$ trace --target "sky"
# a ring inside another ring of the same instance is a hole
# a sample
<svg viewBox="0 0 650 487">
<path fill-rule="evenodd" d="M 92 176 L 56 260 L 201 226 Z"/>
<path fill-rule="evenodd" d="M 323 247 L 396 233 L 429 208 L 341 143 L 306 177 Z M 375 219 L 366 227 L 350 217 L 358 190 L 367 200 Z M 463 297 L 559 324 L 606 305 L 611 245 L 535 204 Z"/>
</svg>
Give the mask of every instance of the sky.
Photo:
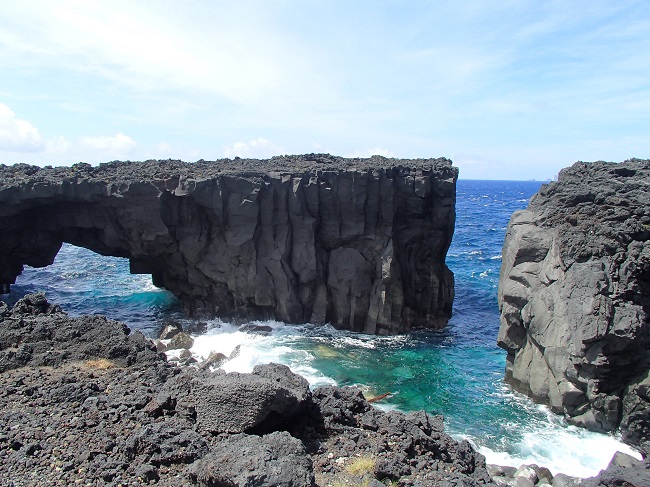
<svg viewBox="0 0 650 487">
<path fill-rule="evenodd" d="M 93 164 L 115 160 L 179 159 L 190 161 L 240 157 L 265 158 L 280 154 L 327 153 L 348 157 L 448 157 L 454 162 L 464 179 L 546 180 L 554 178 L 560 169 L 578 161 L 620 161 L 634 157 L 650 159 L 650 1 L 519 0 L 411 1 L 355 0 L 150 0 L 52 0 L 4 2 L 0 14 L 0 164 L 69 165 L 81 161 Z"/>
</svg>

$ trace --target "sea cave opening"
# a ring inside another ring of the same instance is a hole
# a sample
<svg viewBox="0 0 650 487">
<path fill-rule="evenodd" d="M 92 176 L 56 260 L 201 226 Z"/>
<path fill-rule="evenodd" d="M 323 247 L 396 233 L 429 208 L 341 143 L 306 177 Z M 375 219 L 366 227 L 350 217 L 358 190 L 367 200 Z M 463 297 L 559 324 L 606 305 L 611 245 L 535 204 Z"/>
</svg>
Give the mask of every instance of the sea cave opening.
<svg viewBox="0 0 650 487">
<path fill-rule="evenodd" d="M 128 258 L 101 255 L 85 248 L 63 243 L 52 264 L 38 268 L 25 265 L 23 273 L 17 277 L 8 294 L 0 295 L 0 300 L 12 305 L 26 294 L 41 291 L 45 292 L 49 302 L 60 305 L 64 311 L 73 316 L 88 314 L 100 314 L 124 322 L 132 329 L 141 331 L 148 336 L 155 335 L 164 321 L 175 318 L 181 319 L 183 315 L 181 304 L 171 292 L 157 287 L 153 284 L 151 274 L 131 274 Z"/>
</svg>

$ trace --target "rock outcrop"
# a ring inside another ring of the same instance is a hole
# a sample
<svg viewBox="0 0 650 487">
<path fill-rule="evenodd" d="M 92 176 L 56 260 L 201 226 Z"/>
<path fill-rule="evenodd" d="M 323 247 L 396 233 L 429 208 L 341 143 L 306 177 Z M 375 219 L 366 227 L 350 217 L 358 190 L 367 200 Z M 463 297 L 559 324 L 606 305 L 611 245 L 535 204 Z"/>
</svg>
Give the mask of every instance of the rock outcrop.
<svg viewBox="0 0 650 487">
<path fill-rule="evenodd" d="M 650 448 L 650 268 L 650 160 L 631 160 L 618 164 L 601 162 L 576 164 L 560 172 L 558 181 L 543 186 L 524 211 L 517 212 L 511 217 L 504 244 L 499 293 L 501 320 L 498 344 L 508 351 L 506 375 L 514 387 L 540 401 L 547 402 L 555 412 L 564 414 L 570 422 L 598 431 L 613 431 L 620 426 L 626 440 L 641 446 L 646 455 Z"/>
<path fill-rule="evenodd" d="M 140 332 L 132 333 L 123 325 L 98 316 L 70 317 L 38 295 L 28 295 L 12 308 L 0 304 L 0 362 L 21 349 L 32 349 L 21 361 L 8 360 L 0 375 L 0 478 L 12 485 L 78 485 L 247 486 L 255 486 L 398 485 L 405 487 L 437 485 L 493 486 L 484 459 L 467 441 L 456 441 L 445 433 L 442 418 L 421 411 L 407 415 L 396 411 L 384 412 L 374 408 L 357 388 L 323 387 L 310 391 L 305 380 L 280 364 L 258 365 L 250 375 L 171 365 Z"/>
<path fill-rule="evenodd" d="M 229 319 L 276 319 L 288 322 L 332 323 L 336 327 L 379 334 L 396 333 L 419 327 L 437 328 L 445 324 L 452 310 L 453 276 L 444 261 L 454 231 L 456 170 L 447 159 L 394 160 L 376 156 L 369 159 L 345 159 L 328 155 L 280 156 L 267 160 L 228 160 L 188 163 L 178 161 L 114 162 L 94 167 L 80 162 L 71 167 L 41 168 L 22 164 L 0 167 L 0 292 L 6 292 L 25 265 L 40 267 L 51 264 L 63 241 L 103 254 L 130 258 L 131 272 L 152 274 L 154 283 L 175 293 L 190 314 L 205 313 Z"/>
</svg>

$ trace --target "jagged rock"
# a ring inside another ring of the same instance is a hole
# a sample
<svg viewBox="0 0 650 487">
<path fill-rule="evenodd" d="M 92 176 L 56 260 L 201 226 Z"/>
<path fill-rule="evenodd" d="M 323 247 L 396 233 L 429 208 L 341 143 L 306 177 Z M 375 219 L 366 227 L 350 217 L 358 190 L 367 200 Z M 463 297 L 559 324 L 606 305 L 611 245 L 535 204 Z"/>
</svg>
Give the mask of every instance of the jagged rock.
<svg viewBox="0 0 650 487">
<path fill-rule="evenodd" d="M 555 476 L 552 483 L 553 487 L 582 487 L 582 479 L 575 477 L 569 476 L 561 473 Z"/>
<path fill-rule="evenodd" d="M 267 325 L 262 325 L 251 323 L 245 324 L 240 327 L 238 331 L 257 334 L 266 335 L 270 334 L 273 330 L 273 328 Z"/>
<path fill-rule="evenodd" d="M 622 418 L 620 426 L 626 441 L 638 446 L 645 457 L 650 457 L 650 370 L 626 387 L 623 396 L 623 405 Z"/>
<path fill-rule="evenodd" d="M 650 363 L 650 161 L 636 159 L 620 163 L 578 163 L 560 172 L 558 181 L 543 186 L 524 211 L 515 212 L 510 221 L 504 244 L 499 293 L 501 320 L 498 344 L 508 351 L 506 377 L 516 389 L 550 405 L 553 411 L 564 414 L 570 422 L 598 431 L 613 431 L 620 425 L 630 441 L 647 447 L 649 405 L 646 379 Z"/>
<path fill-rule="evenodd" d="M 582 483 L 582 487 L 617 487 L 621 486 L 644 487 L 650 485 L 650 461 L 642 461 L 623 453 L 617 452 L 612 459 L 606 469 L 602 470 L 597 476 L 589 479 L 585 479 Z"/>
<path fill-rule="evenodd" d="M 207 359 L 201 364 L 201 368 L 207 369 L 210 368 L 217 368 L 230 359 L 222 353 L 218 352 L 211 352 Z"/>
<path fill-rule="evenodd" d="M 8 287 L 22 271 L 25 264 L 38 268 L 52 263 L 63 241 L 104 254 L 130 258 L 131 272 L 151 274 L 155 285 L 172 290 L 190 314 L 207 313 L 230 319 L 274 319 L 295 323 L 330 323 L 339 328 L 378 334 L 399 333 L 418 327 L 439 328 L 446 323 L 451 313 L 453 297 L 453 275 L 444 262 L 454 229 L 456 170 L 447 159 L 396 160 L 375 156 L 369 159 L 351 159 L 315 154 L 302 156 L 284 156 L 266 160 L 245 160 L 185 163 L 179 161 L 113 162 L 94 167 L 82 163 L 69 167 L 43 168 L 21 164 L 0 167 L 0 290 Z"/>
<path fill-rule="evenodd" d="M 106 359 L 119 365 L 130 364 L 137 362 L 152 363 L 158 360 L 157 354 L 151 342 L 138 332 L 132 334 L 126 325 L 99 315 L 89 315 L 71 319 L 56 305 L 51 305 L 47 302 L 43 293 L 27 294 L 15 304 L 8 316 L 3 317 L 0 329 L 0 372 L 28 365 L 52 366 L 60 364 L 64 361 L 75 360 Z"/>
<path fill-rule="evenodd" d="M 190 474 L 194 481 L 199 485 L 207 486 L 228 485 L 247 487 L 310 487 L 314 485 L 314 476 L 311 462 L 302 443 L 285 432 L 275 432 L 264 436 L 246 435 L 242 434 L 233 436 L 219 443 L 218 448 L 208 454 L 191 467 Z"/>
<path fill-rule="evenodd" d="M 377 460 L 367 473 L 397 479 L 402 487 L 436 485 L 491 486 L 484 459 L 466 442 L 457 442 L 444 433 L 442 418 L 420 411 L 406 415 L 399 412 L 384 413 L 367 402 L 358 388 L 322 387 L 310 393 L 307 382 L 284 366 L 272 364 L 255 367 L 252 374 L 234 374 L 169 364 L 140 333 L 130 335 L 127 327 L 102 317 L 71 318 L 61 312 L 43 313 L 49 306 L 39 297 L 28 297 L 25 302 L 39 302 L 40 306 L 20 306 L 0 317 L 0 353 L 12 352 L 18 342 L 30 350 L 23 360 L 0 374 L 0 477 L 21 485 L 71 485 L 128 485 L 157 482 L 161 485 L 313 485 L 317 472 L 320 485 L 335 485 L 346 473 L 340 469 L 347 461 L 364 456 Z M 364 485 L 378 485 L 376 479 L 364 478 Z M 55 362 L 45 362 L 44 353 L 58 358 Z"/>
<path fill-rule="evenodd" d="M 130 459 L 134 459 L 137 455 L 145 455 L 148 463 L 158 466 L 180 463 L 190 463 L 203 456 L 208 452 L 208 444 L 199 434 L 192 430 L 192 424 L 184 421 L 172 420 L 162 423 L 156 423 L 148 425 L 140 429 L 126 440 L 126 446 L 125 450 Z"/>
<path fill-rule="evenodd" d="M 341 426 L 357 425 L 357 419 L 361 414 L 372 411 L 372 407 L 365 399 L 362 393 L 358 388 L 352 387 L 344 387 L 340 388 L 332 386 L 322 386 L 314 390 L 313 396 L 318 405 L 326 427 L 335 429 Z M 370 418 L 364 416 L 365 421 L 375 421 L 374 417 Z"/>
<path fill-rule="evenodd" d="M 184 332 L 182 326 L 178 323 L 171 322 L 166 324 L 165 324 L 158 334 L 158 338 L 162 340 L 167 340 L 171 339 L 180 332 Z"/>
<path fill-rule="evenodd" d="M 198 430 L 214 433 L 237 433 L 253 431 L 257 428 L 271 429 L 279 423 L 288 421 L 302 410 L 311 396 L 308 383 L 304 378 L 292 373 L 285 365 L 269 364 L 255 367 L 252 374 L 234 372 L 228 374 L 189 370 L 170 381 L 165 391 L 158 396 L 157 403 L 162 404 L 168 402 L 169 398 L 190 411 L 195 415 Z"/>
<path fill-rule="evenodd" d="M 38 292 L 26 295 L 15 303 L 15 304 L 11 310 L 11 314 L 19 319 L 23 315 L 33 316 L 34 315 L 48 315 L 60 313 L 62 311 L 60 306 L 48 303 L 44 292 Z"/>
<path fill-rule="evenodd" d="M 181 349 L 188 350 L 193 346 L 194 340 L 191 336 L 183 332 L 179 332 L 172 337 L 170 341 L 167 345 L 166 350 L 174 350 Z"/>
<path fill-rule="evenodd" d="M 239 356 L 241 352 L 241 345 L 237 345 L 232 351 L 228 357 L 228 360 L 231 360 Z"/>
</svg>

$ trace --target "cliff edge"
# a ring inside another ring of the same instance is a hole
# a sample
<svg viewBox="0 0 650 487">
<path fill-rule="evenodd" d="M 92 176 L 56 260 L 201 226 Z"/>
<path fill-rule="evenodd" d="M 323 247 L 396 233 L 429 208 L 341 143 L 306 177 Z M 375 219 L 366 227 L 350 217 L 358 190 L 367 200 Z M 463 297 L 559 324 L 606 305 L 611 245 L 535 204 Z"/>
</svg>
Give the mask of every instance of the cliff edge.
<svg viewBox="0 0 650 487">
<path fill-rule="evenodd" d="M 647 456 L 650 447 L 650 161 L 634 159 L 619 164 L 603 162 L 579 163 L 561 171 L 557 181 L 543 186 L 526 209 L 515 213 L 509 223 L 503 249 L 503 260 L 499 285 L 499 302 L 501 317 L 498 345 L 507 350 L 506 376 L 514 388 L 550 405 L 553 411 L 564 414 L 570 422 L 597 431 L 613 431 L 620 427 L 625 440 L 640 447 Z"/>
<path fill-rule="evenodd" d="M 63 241 L 104 254 L 130 258 L 131 272 L 151 274 L 155 285 L 173 291 L 190 314 L 204 313 L 228 319 L 276 319 L 293 323 L 330 323 L 339 328 L 378 334 L 400 333 L 413 328 L 444 326 L 451 313 L 453 297 L 453 275 L 444 262 L 454 229 L 457 170 L 448 159 L 395 160 L 377 156 L 367 159 L 346 159 L 323 154 L 283 156 L 265 160 L 229 160 L 189 163 L 178 161 L 112 162 L 95 167 L 82 163 L 70 167 L 42 168 L 22 164 L 0 167 L 0 293 L 6 292 L 25 266 L 42 267 L 52 263 Z"/>
</svg>

